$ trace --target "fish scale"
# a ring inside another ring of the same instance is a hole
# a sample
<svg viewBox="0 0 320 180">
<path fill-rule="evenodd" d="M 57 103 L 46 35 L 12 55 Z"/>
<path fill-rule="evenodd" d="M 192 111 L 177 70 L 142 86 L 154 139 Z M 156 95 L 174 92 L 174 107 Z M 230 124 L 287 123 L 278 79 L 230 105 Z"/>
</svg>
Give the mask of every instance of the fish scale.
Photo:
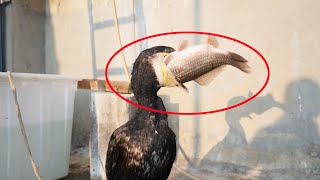
<svg viewBox="0 0 320 180">
<path fill-rule="evenodd" d="M 167 65 L 168 69 L 171 71 L 175 78 L 179 83 L 183 83 L 194 80 L 209 72 L 213 71 L 218 68 L 225 65 L 231 65 L 247 73 L 249 72 L 250 67 L 246 63 L 248 61 L 241 56 L 237 54 L 220 49 L 216 48 L 209 44 L 199 45 L 190 47 L 177 52 L 170 53 L 171 59 Z"/>
</svg>

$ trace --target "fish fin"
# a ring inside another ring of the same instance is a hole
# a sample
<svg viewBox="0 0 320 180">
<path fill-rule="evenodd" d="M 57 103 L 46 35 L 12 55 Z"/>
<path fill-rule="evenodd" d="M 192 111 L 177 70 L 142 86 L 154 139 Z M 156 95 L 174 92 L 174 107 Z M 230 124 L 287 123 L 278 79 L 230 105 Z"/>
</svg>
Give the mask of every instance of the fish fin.
<svg viewBox="0 0 320 180">
<path fill-rule="evenodd" d="M 188 41 L 186 40 L 182 40 L 179 45 L 177 52 L 178 50 L 178 52 L 184 50 L 182 49 L 186 49 L 188 45 Z"/>
<path fill-rule="evenodd" d="M 239 55 L 235 53 L 229 52 L 229 56 L 230 55 L 232 60 L 233 60 L 231 64 L 233 66 L 246 73 L 250 73 L 251 71 L 251 69 L 247 62 L 249 62 L 246 59 Z"/>
<path fill-rule="evenodd" d="M 182 89 L 188 93 L 189 93 L 189 90 L 186 88 L 188 87 L 186 87 L 181 83 L 178 82 L 178 87 L 182 88 Z"/>
<path fill-rule="evenodd" d="M 212 82 L 213 79 L 225 69 L 226 65 L 221 65 L 223 66 L 220 66 L 209 72 L 205 74 L 204 74 L 196 79 L 193 81 L 195 81 L 200 85 L 202 86 L 207 85 L 211 82 Z"/>
<path fill-rule="evenodd" d="M 228 54 L 233 60 L 243 62 L 248 62 L 248 60 L 247 60 L 243 57 L 237 54 L 232 52 L 228 52 Z"/>
<path fill-rule="evenodd" d="M 206 43 L 211 45 L 216 48 L 220 47 L 219 46 L 219 44 L 217 38 L 214 36 L 208 36 L 207 41 Z"/>
<path fill-rule="evenodd" d="M 165 57 L 164 62 L 167 66 L 171 60 L 172 60 L 173 56 L 172 54 L 169 54 Z"/>
</svg>

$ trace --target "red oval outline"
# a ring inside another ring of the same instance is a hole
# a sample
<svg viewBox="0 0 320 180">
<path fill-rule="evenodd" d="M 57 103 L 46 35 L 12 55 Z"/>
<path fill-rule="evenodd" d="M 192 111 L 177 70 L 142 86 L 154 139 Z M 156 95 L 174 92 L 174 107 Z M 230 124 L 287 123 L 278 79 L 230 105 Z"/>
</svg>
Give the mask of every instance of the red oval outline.
<svg viewBox="0 0 320 180">
<path fill-rule="evenodd" d="M 114 53 L 109 60 L 106 66 L 105 71 L 105 75 L 106 81 L 109 86 L 114 93 L 119 97 L 128 103 L 140 108 L 147 110 L 164 114 L 185 115 L 198 115 L 214 113 L 220 112 L 232 109 L 236 107 L 244 104 L 250 101 L 256 97 L 264 90 L 268 83 L 270 78 L 270 69 L 268 64 L 266 60 L 260 52 L 251 46 L 241 41 L 234 38 L 219 34 L 206 32 L 196 31 L 177 31 L 173 32 L 168 32 L 156 34 L 144 37 L 127 44 Z M 264 84 L 260 90 L 255 94 L 251 97 L 237 104 L 228 107 L 210 111 L 194 112 L 180 112 L 164 111 L 151 108 L 144 106 L 129 100 L 126 98 L 122 96 L 117 92 L 115 90 L 112 86 L 108 78 L 108 69 L 111 62 L 117 54 L 123 50 L 124 49 L 138 42 L 151 38 L 168 35 L 172 35 L 173 34 L 193 34 L 208 35 L 215 36 L 231 40 L 241 44 L 249 48 L 259 55 L 260 57 L 264 62 L 267 68 L 267 78 Z"/>
</svg>

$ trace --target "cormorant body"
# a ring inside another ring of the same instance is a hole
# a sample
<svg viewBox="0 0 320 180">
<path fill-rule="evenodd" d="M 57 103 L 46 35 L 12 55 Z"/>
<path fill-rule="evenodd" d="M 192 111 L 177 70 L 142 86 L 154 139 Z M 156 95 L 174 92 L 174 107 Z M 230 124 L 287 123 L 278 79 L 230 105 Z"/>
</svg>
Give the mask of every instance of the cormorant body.
<svg viewBox="0 0 320 180">
<path fill-rule="evenodd" d="M 146 110 L 139 108 L 137 113 L 126 123 L 114 131 L 110 140 L 107 153 L 106 170 L 108 180 L 166 180 L 169 175 L 176 156 L 176 142 L 174 132 L 169 128 L 167 120 L 167 114 L 162 114 Z M 175 51 L 172 47 L 158 46 L 142 51 L 134 63 L 131 82 L 134 95 L 139 104 L 148 107 L 165 111 L 165 107 L 161 98 L 157 96 L 157 91 L 162 87 L 157 70 L 158 64 L 163 58 L 163 52 L 169 53 Z"/>
</svg>

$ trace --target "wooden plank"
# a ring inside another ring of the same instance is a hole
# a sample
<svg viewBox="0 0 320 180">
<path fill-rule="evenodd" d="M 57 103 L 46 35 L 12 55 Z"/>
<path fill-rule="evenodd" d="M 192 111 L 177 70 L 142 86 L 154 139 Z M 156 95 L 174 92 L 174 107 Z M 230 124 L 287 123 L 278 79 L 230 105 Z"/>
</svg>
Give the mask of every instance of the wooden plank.
<svg viewBox="0 0 320 180">
<path fill-rule="evenodd" d="M 105 80 L 89 79 L 84 79 L 80 81 L 78 81 L 78 89 L 85 89 L 99 91 L 103 91 L 112 92 L 111 88 L 108 85 Z M 119 93 L 128 94 L 132 93 L 130 82 L 124 81 L 110 81 L 110 83 L 115 90 Z"/>
</svg>

